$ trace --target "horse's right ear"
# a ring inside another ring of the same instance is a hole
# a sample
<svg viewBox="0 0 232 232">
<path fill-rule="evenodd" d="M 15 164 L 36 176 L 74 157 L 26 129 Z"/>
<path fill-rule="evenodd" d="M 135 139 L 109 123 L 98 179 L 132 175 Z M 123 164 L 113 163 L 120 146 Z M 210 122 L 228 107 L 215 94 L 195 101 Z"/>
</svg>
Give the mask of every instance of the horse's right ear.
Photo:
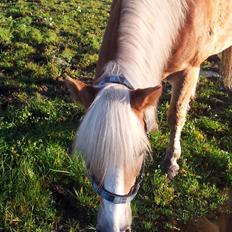
<svg viewBox="0 0 232 232">
<path fill-rule="evenodd" d="M 68 89 L 70 93 L 72 98 L 74 101 L 78 101 L 86 108 L 87 108 L 91 105 L 94 100 L 96 96 L 99 91 L 99 89 L 92 86 L 86 84 L 79 80 L 71 78 L 66 74 L 62 74 L 64 82 Z"/>
<path fill-rule="evenodd" d="M 148 107 L 156 105 L 162 92 L 162 86 L 160 85 L 157 86 L 143 89 L 139 89 L 133 90 L 131 91 L 130 96 L 131 107 L 136 110 L 139 111 L 143 111 Z"/>
</svg>

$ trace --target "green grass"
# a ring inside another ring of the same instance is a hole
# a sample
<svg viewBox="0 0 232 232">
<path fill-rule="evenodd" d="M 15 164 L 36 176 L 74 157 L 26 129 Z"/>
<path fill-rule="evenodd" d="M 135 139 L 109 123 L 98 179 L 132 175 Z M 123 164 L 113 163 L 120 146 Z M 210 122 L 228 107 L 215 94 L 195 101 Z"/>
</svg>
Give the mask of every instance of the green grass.
<svg viewBox="0 0 232 232">
<path fill-rule="evenodd" d="M 99 199 L 94 193 L 88 180 L 85 175 L 83 160 L 70 157 L 70 146 L 81 117 L 84 111 L 80 105 L 72 103 L 64 88 L 57 78 L 66 69 L 75 76 L 88 80 L 94 75 L 98 53 L 110 6 L 110 0 L 71 0 L 67 1 L 55 0 L 46 1 L 42 0 L 33 1 L 17 0 L 15 1 L 1 1 L 0 6 L 0 231 L 92 231 L 96 221 L 96 216 Z M 228 197 L 228 191 L 232 186 L 232 106 L 231 99 L 222 88 L 221 80 L 210 81 L 202 76 L 197 93 L 197 100 L 191 104 L 192 108 L 182 135 L 182 157 L 180 161 L 181 173 L 170 183 L 160 169 L 160 164 L 163 158 L 168 143 L 169 133 L 165 116 L 168 105 L 169 93 L 169 87 L 166 88 L 166 93 L 162 99 L 159 112 L 160 129 L 157 133 L 149 135 L 154 153 L 154 159 L 146 161 L 146 177 L 139 193 L 132 205 L 134 217 L 134 230 L 139 231 L 172 231 L 173 227 L 177 231 L 193 218 L 218 211 Z"/>
</svg>

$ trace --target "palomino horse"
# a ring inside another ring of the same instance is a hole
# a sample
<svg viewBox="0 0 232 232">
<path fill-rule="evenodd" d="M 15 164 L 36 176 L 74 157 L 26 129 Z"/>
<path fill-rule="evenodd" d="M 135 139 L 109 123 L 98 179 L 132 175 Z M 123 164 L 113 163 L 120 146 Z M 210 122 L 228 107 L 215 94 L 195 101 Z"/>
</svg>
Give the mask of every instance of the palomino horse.
<svg viewBox="0 0 232 232">
<path fill-rule="evenodd" d="M 84 84 L 80 81 L 66 77 L 65 81 L 74 99 L 79 100 L 88 109 L 82 121 L 74 142 L 74 151 L 78 150 L 83 154 L 91 181 L 95 190 L 101 197 L 101 204 L 98 216 L 97 230 L 110 232 L 129 231 L 132 220 L 130 202 L 137 193 L 141 179 L 144 156 L 151 150 L 146 133 L 157 128 L 156 121 L 156 106 L 162 91 L 161 82 L 166 79 L 172 86 L 172 94 L 168 117 L 171 133 L 164 163 L 169 178 L 173 178 L 177 174 L 179 167 L 177 163 L 181 153 L 180 140 L 181 131 L 184 125 L 187 111 L 190 100 L 194 95 L 199 76 L 200 64 L 209 56 L 227 49 L 224 60 L 227 60 L 225 74 L 227 78 L 227 87 L 232 88 L 231 48 L 232 42 L 232 0 L 113 0 L 110 16 L 101 47 L 96 76 L 93 86 Z"/>
</svg>

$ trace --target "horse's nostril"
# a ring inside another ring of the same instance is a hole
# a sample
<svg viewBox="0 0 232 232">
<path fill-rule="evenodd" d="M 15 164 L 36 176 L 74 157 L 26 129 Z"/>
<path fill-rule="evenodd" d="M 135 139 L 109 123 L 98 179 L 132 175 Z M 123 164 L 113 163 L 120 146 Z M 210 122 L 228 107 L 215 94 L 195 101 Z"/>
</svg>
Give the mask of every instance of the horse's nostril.
<svg viewBox="0 0 232 232">
<path fill-rule="evenodd" d="M 124 231 L 127 232 L 131 232 L 132 231 L 131 228 L 128 228 Z"/>
</svg>

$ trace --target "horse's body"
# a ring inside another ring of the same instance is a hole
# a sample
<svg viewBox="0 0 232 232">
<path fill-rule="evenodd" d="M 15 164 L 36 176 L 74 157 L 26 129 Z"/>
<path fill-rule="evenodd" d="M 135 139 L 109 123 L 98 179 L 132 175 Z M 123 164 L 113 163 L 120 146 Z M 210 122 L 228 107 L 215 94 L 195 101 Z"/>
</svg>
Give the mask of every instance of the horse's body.
<svg viewBox="0 0 232 232">
<path fill-rule="evenodd" d="M 95 81 L 95 86 L 88 86 L 79 81 L 68 78 L 66 82 L 75 98 L 81 101 L 87 108 L 90 106 L 77 134 L 74 148 L 80 150 L 84 155 L 89 171 L 94 174 L 107 190 L 119 194 L 127 194 L 133 185 L 141 167 L 145 153 L 149 151 L 149 146 L 144 129 L 145 124 L 148 131 L 156 128 L 156 121 L 155 114 L 158 98 L 161 92 L 159 85 L 162 80 L 167 80 L 172 86 L 172 96 L 168 116 L 171 131 L 169 144 L 164 163 L 170 179 L 177 174 L 179 167 L 177 163 L 181 153 L 180 142 L 180 135 L 183 127 L 190 98 L 194 96 L 199 74 L 200 64 L 209 56 L 220 52 L 232 45 L 232 1 L 228 0 L 128 0 L 113 0 L 110 16 L 100 52 Z M 101 207 L 98 220 L 98 230 L 103 231 L 125 231 L 131 224 L 130 203 L 114 205 L 106 200 L 102 199 Z M 107 83 L 100 89 L 98 83 L 111 75 L 124 75 L 134 88 L 134 91 L 121 84 Z M 227 82 L 231 87 L 232 79 Z"/>
<path fill-rule="evenodd" d="M 163 8 L 158 12 L 163 15 L 158 15 L 153 9 L 151 5 L 140 9 L 141 13 L 141 18 L 137 17 L 138 24 L 138 28 L 131 26 L 137 22 L 129 15 L 125 18 L 123 11 L 129 4 L 133 5 L 133 1 L 124 2 L 115 0 L 112 6 L 111 16 L 105 34 L 97 68 L 97 74 L 96 81 L 102 75 L 103 67 L 110 61 L 116 59 L 118 63 L 122 62 L 121 68 L 124 66 L 141 67 L 139 75 L 133 72 L 125 76 L 138 88 L 143 88 L 157 85 L 162 80 L 167 80 L 172 86 L 172 97 L 170 107 L 168 113 L 168 119 L 171 131 L 170 143 L 166 153 L 165 165 L 170 178 L 174 177 L 177 173 L 179 168 L 176 162 L 179 158 L 181 153 L 180 140 L 181 131 L 185 122 L 185 118 L 190 98 L 194 97 L 196 87 L 199 75 L 200 64 L 210 56 L 221 52 L 232 45 L 232 1 L 222 0 L 195 0 L 175 1 L 178 3 L 173 5 L 168 3 L 165 7 L 165 2 L 150 1 L 153 5 L 163 4 Z M 148 22 L 143 19 L 143 14 L 150 18 L 158 18 L 158 20 L 154 25 L 161 31 L 152 33 L 152 29 L 145 24 Z M 150 30 L 149 39 L 153 39 L 155 43 L 152 48 L 152 42 L 147 47 L 142 45 L 148 41 L 146 30 Z M 176 12 L 176 22 L 170 16 L 168 21 L 166 18 L 170 15 L 170 11 Z M 156 125 L 156 121 L 148 122 L 150 130 L 155 129 Z M 168 28 L 171 35 L 161 27 L 168 27 L 165 23 L 171 24 L 172 28 Z M 153 16 L 144 14 L 143 10 L 150 12 Z M 137 7 L 139 7 L 149 0 L 140 2 Z M 125 45 L 122 41 L 126 36 L 128 40 Z M 127 34 L 119 27 L 126 27 Z M 232 88 L 232 79 L 229 84 Z M 129 33 L 131 29 L 135 34 Z M 127 44 L 133 44 L 132 48 Z M 231 48 L 228 53 L 232 54 Z M 162 50 L 163 46 L 167 49 Z M 133 78 L 137 78 L 136 82 Z"/>
</svg>

